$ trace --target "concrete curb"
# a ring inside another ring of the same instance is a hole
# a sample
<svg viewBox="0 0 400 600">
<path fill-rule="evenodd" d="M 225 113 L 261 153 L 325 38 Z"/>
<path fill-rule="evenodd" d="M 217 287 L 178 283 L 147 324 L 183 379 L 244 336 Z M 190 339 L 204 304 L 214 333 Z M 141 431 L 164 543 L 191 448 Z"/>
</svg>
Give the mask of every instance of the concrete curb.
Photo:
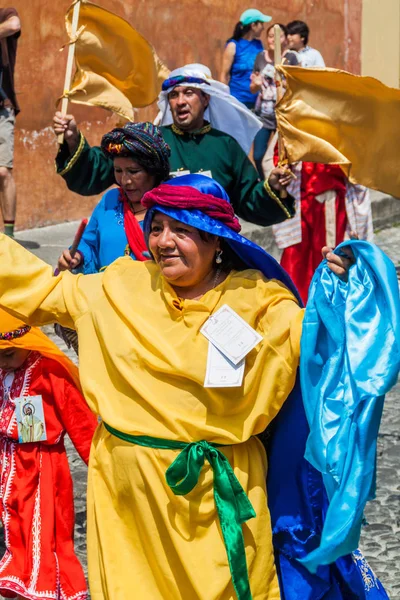
<svg viewBox="0 0 400 600">
<path fill-rule="evenodd" d="M 377 230 L 395 226 L 400 224 L 400 200 L 389 195 L 373 190 L 370 191 L 373 217 L 374 229 Z"/>
<path fill-rule="evenodd" d="M 379 230 L 400 224 L 400 199 L 397 199 L 387 194 L 371 190 L 371 199 L 373 219 L 374 226 L 374 230 Z M 281 252 L 277 247 L 274 241 L 272 231 L 272 227 L 260 227 L 242 220 L 242 234 L 264 248 L 268 252 L 279 260 Z"/>
</svg>

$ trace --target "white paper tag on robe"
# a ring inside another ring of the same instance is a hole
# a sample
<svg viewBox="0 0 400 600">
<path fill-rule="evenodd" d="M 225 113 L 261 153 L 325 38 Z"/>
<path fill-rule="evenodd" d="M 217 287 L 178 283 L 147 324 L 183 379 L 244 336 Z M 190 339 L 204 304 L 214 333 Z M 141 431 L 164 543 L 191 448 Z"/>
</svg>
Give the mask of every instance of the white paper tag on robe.
<svg viewBox="0 0 400 600">
<path fill-rule="evenodd" d="M 238 365 L 235 365 L 231 362 L 210 342 L 209 343 L 206 374 L 205 376 L 204 387 L 240 387 L 242 384 L 245 367 L 245 362 L 244 358 Z"/>
<path fill-rule="evenodd" d="M 184 175 L 188 175 L 190 174 L 190 170 L 176 170 L 178 171 L 173 171 L 169 173 L 170 177 L 172 178 L 179 177 Z"/>
<path fill-rule="evenodd" d="M 206 171 L 201 170 L 196 173 L 197 174 L 198 174 L 206 176 L 210 178 L 212 178 L 212 174 L 211 170 L 204 170 Z"/>
<path fill-rule="evenodd" d="M 26 443 L 39 442 L 47 440 L 42 395 L 37 396 L 28 396 L 15 398 L 14 401 L 16 405 L 16 413 L 19 443 Z"/>
<path fill-rule="evenodd" d="M 263 338 L 234 311 L 227 305 L 223 305 L 220 309 L 209 318 L 200 330 L 202 334 L 219 349 L 227 359 L 231 361 L 234 365 L 238 365 L 246 356 Z"/>
</svg>

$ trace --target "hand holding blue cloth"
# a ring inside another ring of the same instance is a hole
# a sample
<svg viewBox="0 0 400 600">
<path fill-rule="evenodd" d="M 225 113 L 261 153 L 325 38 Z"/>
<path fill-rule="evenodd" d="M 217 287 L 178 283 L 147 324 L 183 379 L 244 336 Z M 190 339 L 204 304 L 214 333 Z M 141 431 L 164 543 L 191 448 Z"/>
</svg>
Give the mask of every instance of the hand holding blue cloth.
<svg viewBox="0 0 400 600">
<path fill-rule="evenodd" d="M 339 245 L 335 252 L 340 253 L 342 248 L 351 247 L 356 260 L 349 270 L 347 282 L 334 275 L 324 261 L 317 270 L 312 281 L 303 326 L 300 369 L 303 400 L 310 431 L 307 442 L 305 458 L 322 474 L 329 502 L 319 547 L 300 560 L 311 572 L 316 572 L 318 566 L 329 564 L 357 549 L 366 502 L 374 497 L 376 472 L 376 446 L 385 393 L 396 383 L 400 365 L 400 307 L 398 281 L 393 263 L 378 247 L 365 241 L 352 240 Z"/>
</svg>

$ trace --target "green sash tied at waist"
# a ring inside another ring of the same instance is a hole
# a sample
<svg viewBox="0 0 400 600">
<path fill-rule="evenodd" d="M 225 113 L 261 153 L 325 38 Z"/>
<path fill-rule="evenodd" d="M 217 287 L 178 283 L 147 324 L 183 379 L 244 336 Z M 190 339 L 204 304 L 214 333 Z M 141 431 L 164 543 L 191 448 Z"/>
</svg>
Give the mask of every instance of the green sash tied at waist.
<svg viewBox="0 0 400 600">
<path fill-rule="evenodd" d="M 189 443 L 156 438 L 148 436 L 134 436 L 119 431 L 104 423 L 105 428 L 113 435 L 124 441 L 141 446 L 159 449 L 176 450 L 182 450 L 166 471 L 166 480 L 168 485 L 176 495 L 185 495 L 192 491 L 197 484 L 201 470 L 206 458 L 210 464 L 214 475 L 214 497 L 226 550 L 233 583 L 238 600 L 251 600 L 252 596 L 249 583 L 243 534 L 241 524 L 256 515 L 252 505 L 236 476 L 226 456 L 217 448 L 223 445 L 202 441 Z"/>
</svg>

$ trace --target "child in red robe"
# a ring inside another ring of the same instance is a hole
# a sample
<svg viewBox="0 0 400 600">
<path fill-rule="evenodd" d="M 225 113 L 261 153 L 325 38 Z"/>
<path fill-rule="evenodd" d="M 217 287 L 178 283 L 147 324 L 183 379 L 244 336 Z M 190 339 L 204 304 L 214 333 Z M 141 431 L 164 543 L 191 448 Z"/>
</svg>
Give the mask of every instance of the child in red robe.
<svg viewBox="0 0 400 600">
<path fill-rule="evenodd" d="M 30 327 L 0 310 L 0 507 L 4 530 L 6 551 L 0 562 L 0 595 L 7 598 L 20 598 L 32 600 L 83 600 L 88 597 L 83 569 L 74 551 L 74 506 L 72 481 L 63 438 L 67 432 L 83 461 L 88 462 L 91 442 L 98 421 L 88 408 L 80 391 L 77 367 L 39 329 Z"/>
</svg>

